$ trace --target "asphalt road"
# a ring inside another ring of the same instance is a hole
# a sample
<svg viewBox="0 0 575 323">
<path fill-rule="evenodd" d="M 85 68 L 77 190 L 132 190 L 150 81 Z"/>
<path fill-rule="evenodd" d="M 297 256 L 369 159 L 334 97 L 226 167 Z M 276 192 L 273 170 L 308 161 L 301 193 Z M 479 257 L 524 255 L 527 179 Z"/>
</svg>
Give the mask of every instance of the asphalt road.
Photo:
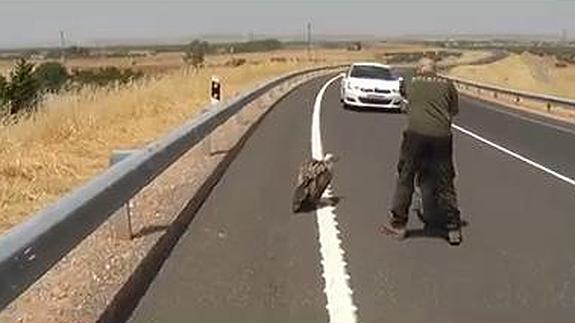
<svg viewBox="0 0 575 323">
<path fill-rule="evenodd" d="M 575 211 L 575 186 L 549 173 L 459 131 L 455 131 L 455 158 L 458 171 L 457 185 L 463 217 L 469 224 L 464 230 L 464 243 L 458 247 L 449 246 L 442 238 L 425 236 L 421 230 L 422 225 L 414 216 L 410 221 L 410 238 L 401 242 L 392 240 L 380 233 L 379 228 L 386 218 L 394 186 L 395 170 L 404 118 L 401 114 L 342 110 L 339 103 L 337 81 L 328 87 L 321 101 L 321 138 L 323 150 L 340 156 L 332 185 L 334 194 L 342 199 L 333 210 L 338 230 L 325 230 L 319 223 L 325 211 L 294 215 L 290 209 L 291 196 L 298 165 L 312 153 L 311 132 L 315 97 L 328 78 L 320 78 L 306 84 L 290 94 L 278 104 L 250 139 L 183 236 L 135 311 L 130 322 L 436 322 L 575 322 Z M 503 108 L 462 97 L 457 125 L 567 178 L 575 178 L 575 131 L 572 126 L 510 114 Z M 342 320 L 344 310 L 328 305 L 339 297 L 349 297 L 355 306 L 355 320 Z M 338 278 L 345 280 L 353 294 L 338 295 Z M 344 258 L 344 264 L 330 260 L 334 252 Z M 325 271 L 335 272 L 337 277 L 326 276 Z"/>
</svg>

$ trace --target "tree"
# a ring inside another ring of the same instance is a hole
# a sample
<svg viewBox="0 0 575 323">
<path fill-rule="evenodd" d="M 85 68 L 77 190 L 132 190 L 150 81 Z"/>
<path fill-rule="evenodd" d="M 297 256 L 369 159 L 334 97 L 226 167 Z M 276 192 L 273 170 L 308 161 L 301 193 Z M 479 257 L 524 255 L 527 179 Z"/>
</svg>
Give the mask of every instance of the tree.
<svg viewBox="0 0 575 323">
<path fill-rule="evenodd" d="M 14 69 L 10 74 L 10 81 L 6 89 L 6 94 L 9 101 L 9 114 L 15 114 L 24 111 L 29 112 L 36 108 L 36 106 L 40 97 L 40 86 L 33 73 L 34 68 L 34 64 L 30 63 L 23 58 L 19 60 Z"/>
<path fill-rule="evenodd" d="M 34 76 L 38 82 L 42 90 L 45 90 L 52 93 L 58 92 L 67 81 L 69 79 L 69 75 L 66 68 L 61 64 L 57 62 L 47 62 L 41 64 L 36 68 L 34 72 Z"/>
<path fill-rule="evenodd" d="M 4 114 L 4 110 L 5 106 L 8 101 L 7 94 L 6 95 L 8 82 L 4 76 L 0 75 L 0 116 Z"/>
<path fill-rule="evenodd" d="M 205 60 L 205 56 L 209 49 L 209 43 L 205 41 L 195 40 L 190 43 L 184 56 L 184 60 L 187 65 L 191 65 L 195 68 L 201 67 Z"/>
</svg>

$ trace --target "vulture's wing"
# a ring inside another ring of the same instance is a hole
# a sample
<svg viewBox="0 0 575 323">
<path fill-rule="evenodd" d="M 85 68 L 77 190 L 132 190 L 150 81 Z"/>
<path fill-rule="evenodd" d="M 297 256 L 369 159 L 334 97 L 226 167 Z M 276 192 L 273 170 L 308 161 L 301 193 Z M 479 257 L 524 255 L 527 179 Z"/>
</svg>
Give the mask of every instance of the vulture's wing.
<svg viewBox="0 0 575 323">
<path fill-rule="evenodd" d="M 308 183 L 318 178 L 319 175 L 327 171 L 327 167 L 324 161 L 316 160 L 312 160 L 305 163 L 300 169 L 298 181 L 298 184 Z"/>
</svg>

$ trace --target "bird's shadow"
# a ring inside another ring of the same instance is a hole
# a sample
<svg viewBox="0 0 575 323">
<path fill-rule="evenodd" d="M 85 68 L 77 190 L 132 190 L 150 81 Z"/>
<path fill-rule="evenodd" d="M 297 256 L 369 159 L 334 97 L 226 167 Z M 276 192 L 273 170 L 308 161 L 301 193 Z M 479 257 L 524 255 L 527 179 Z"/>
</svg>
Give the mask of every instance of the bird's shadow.
<svg viewBox="0 0 575 323">
<path fill-rule="evenodd" d="M 316 211 L 319 209 L 330 206 L 333 207 L 337 206 L 339 203 L 343 198 L 344 197 L 340 197 L 336 196 L 334 197 L 322 198 L 317 202 L 319 203 L 311 204 L 313 203 L 303 205 L 298 212 L 294 212 L 297 213 L 308 213 Z"/>
</svg>

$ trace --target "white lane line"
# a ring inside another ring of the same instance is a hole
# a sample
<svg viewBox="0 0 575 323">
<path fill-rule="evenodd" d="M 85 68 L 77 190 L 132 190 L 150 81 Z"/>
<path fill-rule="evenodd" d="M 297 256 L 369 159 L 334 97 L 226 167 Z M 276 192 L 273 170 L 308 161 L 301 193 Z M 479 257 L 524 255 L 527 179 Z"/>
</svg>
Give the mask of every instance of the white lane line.
<svg viewBox="0 0 575 323">
<path fill-rule="evenodd" d="M 494 143 L 470 131 L 459 126 L 454 124 L 452 127 L 463 133 L 488 145 L 519 160 L 524 162 L 559 179 L 575 187 L 575 180 L 567 176 L 561 174 L 534 161 L 527 158 L 504 147 Z"/>
<path fill-rule="evenodd" d="M 574 130 L 548 122 L 540 120 L 535 117 L 528 116 L 529 112 L 523 112 L 527 115 L 524 115 L 519 112 L 511 111 L 506 111 L 509 109 L 514 109 L 504 106 L 499 107 L 495 104 L 490 102 L 485 102 L 481 100 L 476 100 L 470 99 L 485 105 L 482 107 L 491 111 L 511 116 L 525 121 L 534 123 L 551 128 L 555 130 L 567 133 L 575 136 L 575 130 Z M 538 116 L 545 118 L 545 116 L 541 116 L 537 114 L 533 115 Z"/>
<path fill-rule="evenodd" d="M 330 323 L 353 323 L 357 322 L 357 308 L 354 304 L 353 297 L 353 292 L 349 284 L 350 276 L 346 270 L 347 265 L 344 258 L 345 251 L 342 248 L 334 206 L 328 206 L 316 210 L 316 216 L 319 234 L 321 261 L 325 286 L 324 291 L 327 298 L 327 303 L 326 308 L 328 312 Z M 311 139 L 312 157 L 320 159 L 323 155 L 320 124 L 322 99 L 328 87 L 340 77 L 336 76 L 325 83 L 316 96 L 312 119 Z M 330 186 L 324 194 L 324 197 L 332 197 L 332 191 Z"/>
</svg>

